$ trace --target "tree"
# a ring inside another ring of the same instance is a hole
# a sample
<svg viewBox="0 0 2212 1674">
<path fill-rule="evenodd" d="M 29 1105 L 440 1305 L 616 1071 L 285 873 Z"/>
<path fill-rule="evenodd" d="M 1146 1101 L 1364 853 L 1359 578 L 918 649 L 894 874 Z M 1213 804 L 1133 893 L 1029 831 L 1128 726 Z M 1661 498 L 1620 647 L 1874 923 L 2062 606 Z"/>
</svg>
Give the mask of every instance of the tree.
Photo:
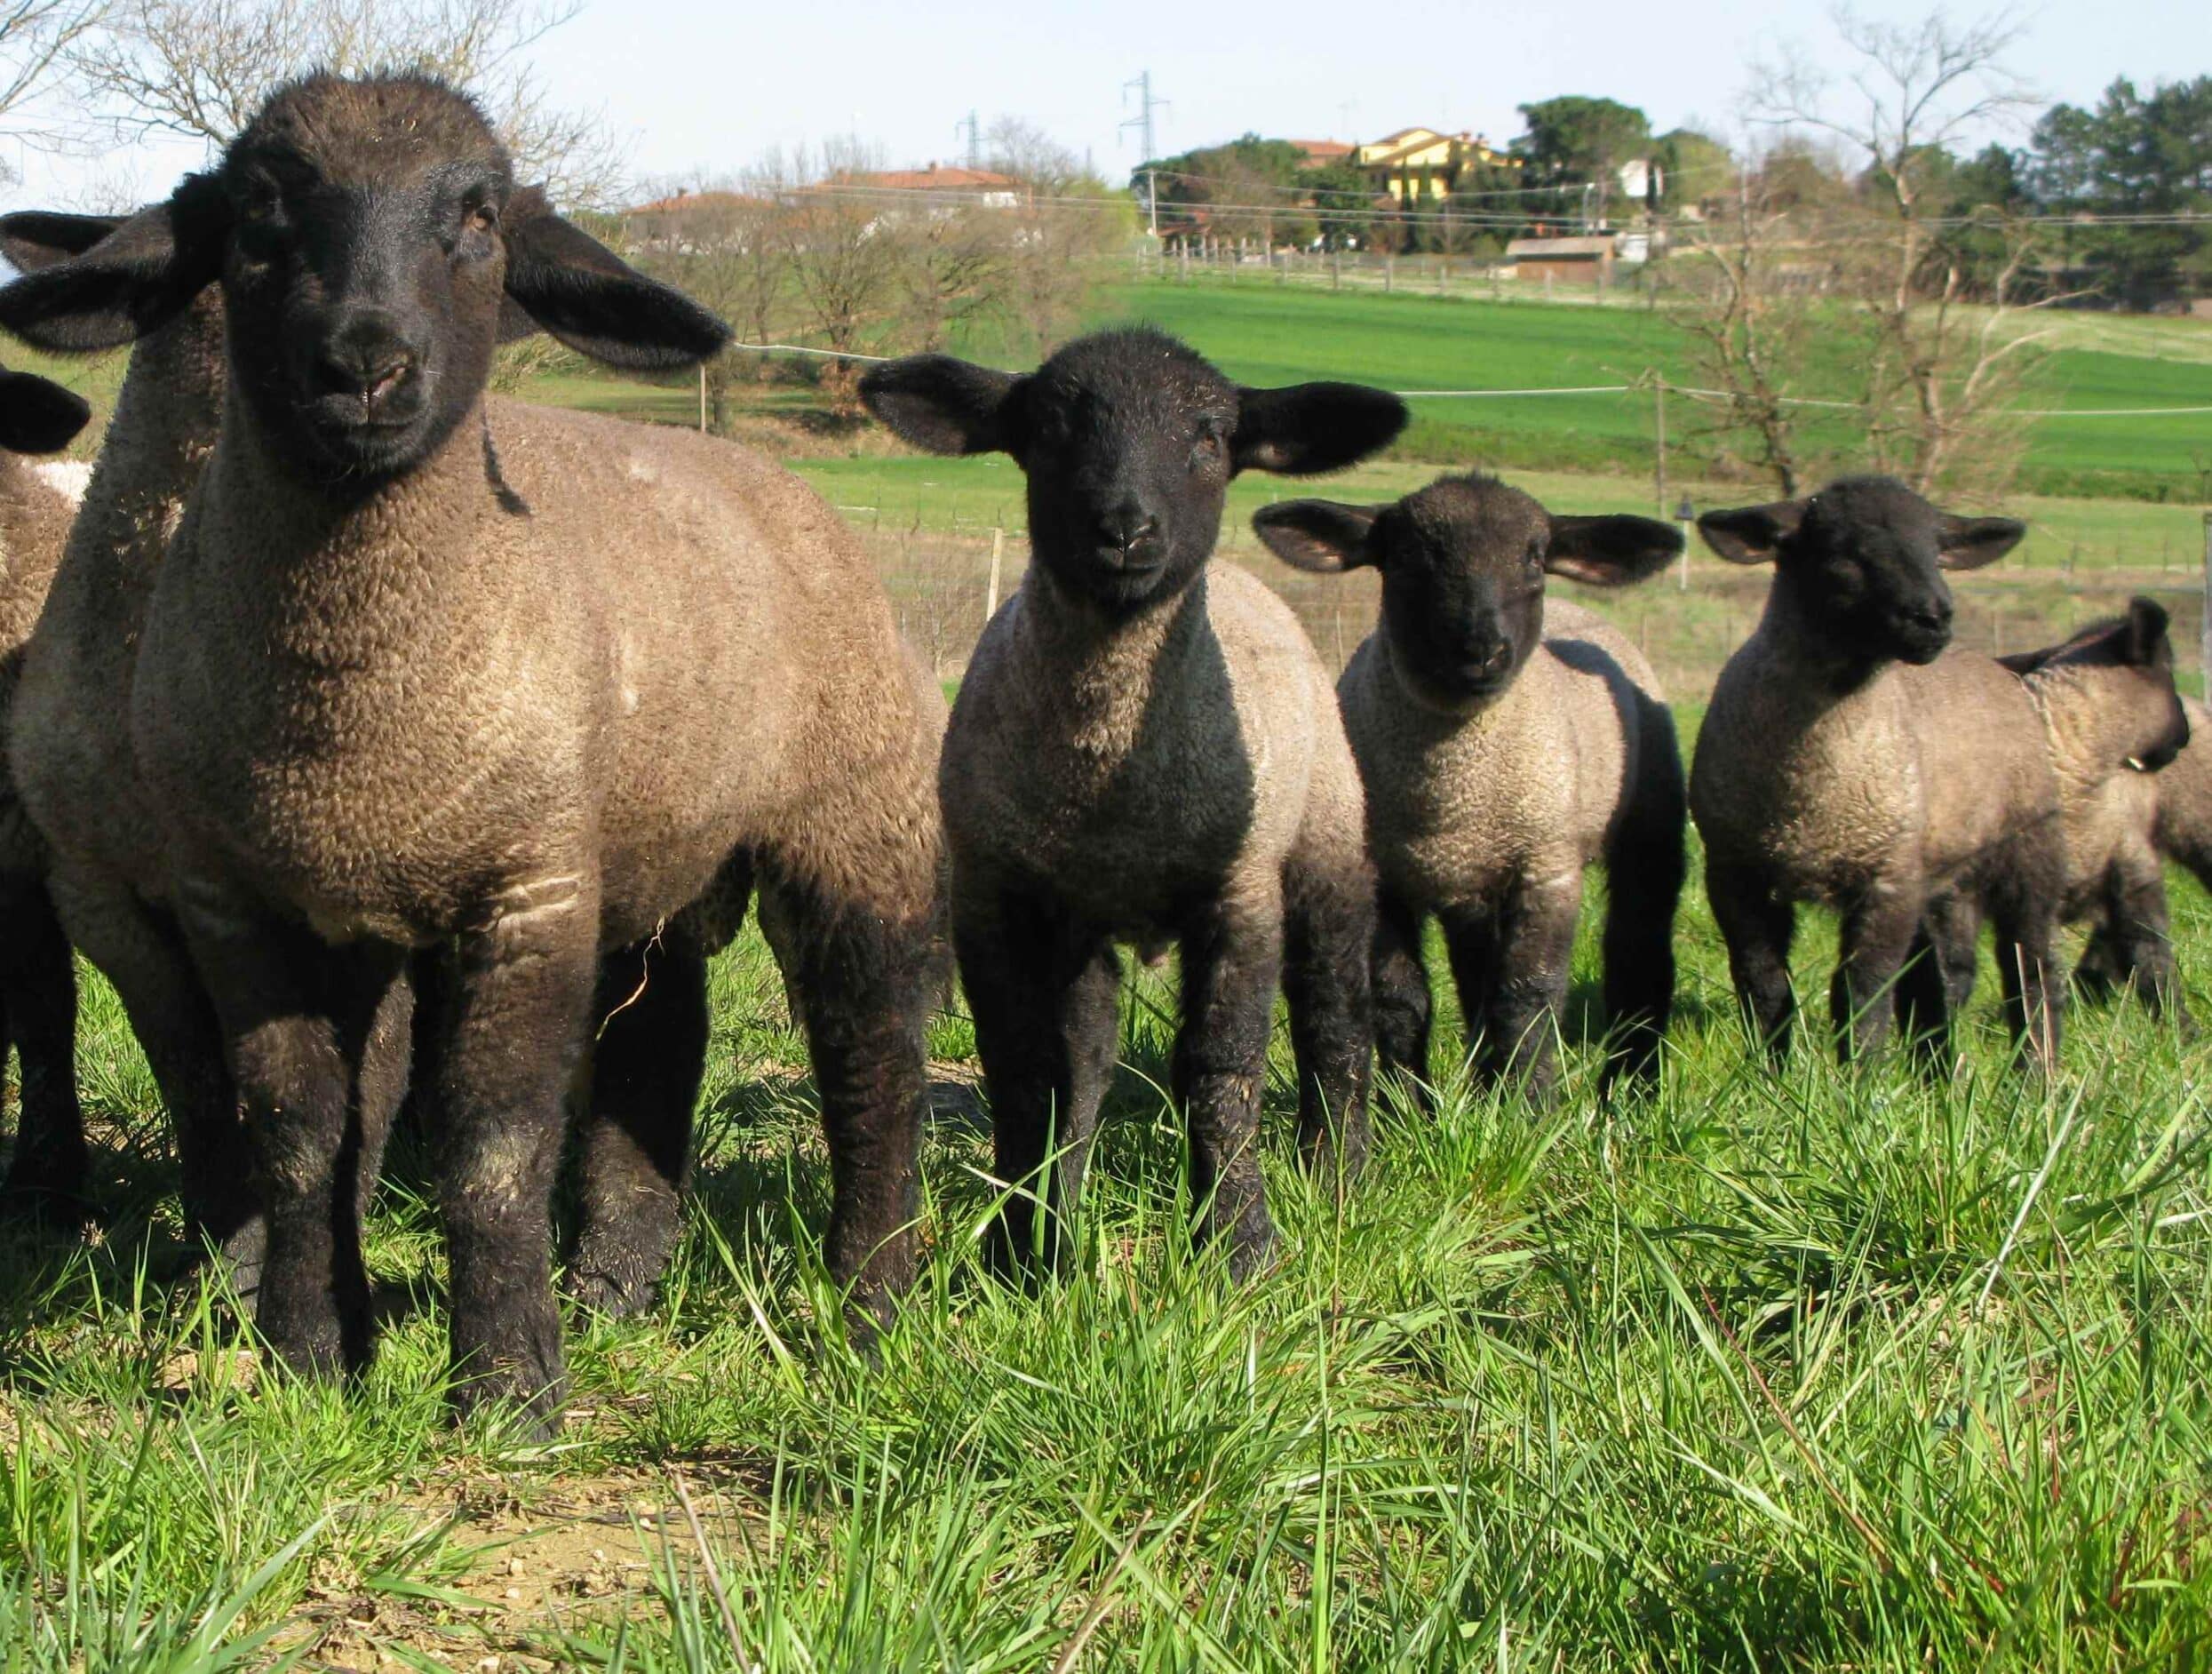
<svg viewBox="0 0 2212 1674">
<path fill-rule="evenodd" d="M 1591 214 L 1598 224 L 1605 222 L 1621 165 L 1648 154 L 1651 144 L 1648 118 L 1641 109 L 1603 98 L 1565 96 L 1518 107 L 1527 131 L 1511 143 L 1515 153 L 1525 158 L 1530 182 L 1560 185 L 1563 195 L 1558 206 L 1561 212 L 1579 209 L 1580 187 L 1587 187 Z"/>
<path fill-rule="evenodd" d="M 1684 126 L 1654 139 L 1650 152 L 1663 175 L 1662 200 L 1665 209 L 1675 211 L 1724 206 L 1735 195 L 1739 174 L 1737 161 L 1725 143 L 1705 132 Z"/>
<path fill-rule="evenodd" d="M 1083 167 L 1070 150 L 1018 118 L 1001 117 L 988 132 L 990 167 L 1013 179 L 1019 196 L 1013 211 L 994 212 L 1008 240 L 1004 267 L 1008 303 L 1040 358 L 1073 331 L 1088 312 L 1100 281 L 1102 259 L 1113 254 L 1135 230 L 1134 204 Z"/>
<path fill-rule="evenodd" d="M 396 68 L 434 73 L 481 99 L 514 157 L 519 177 L 546 187 L 564 206 L 608 207 L 623 182 L 624 149 L 600 116 L 561 109 L 548 101 L 529 60 L 529 49 L 578 12 L 583 0 L 115 0 L 98 28 L 81 31 L 66 45 L 65 57 L 88 103 L 126 136 L 166 132 L 222 146 L 243 127 L 278 84 L 311 68 L 348 74 Z"/>
<path fill-rule="evenodd" d="M 796 159 L 795 174 L 807 183 L 788 193 L 785 211 L 776 221 L 806 327 L 827 347 L 843 355 L 855 353 L 892 319 L 899 293 L 899 242 L 887 232 L 884 205 L 876 198 L 852 188 L 854 176 L 879 170 L 880 161 L 854 141 L 833 141 L 824 147 L 818 165 L 811 168 L 803 154 Z M 835 362 L 824 368 L 823 378 L 835 405 L 845 409 L 855 403 L 857 379 L 849 362 Z"/>
<path fill-rule="evenodd" d="M 2177 221 L 2174 217 L 2212 215 L 2212 75 L 2156 87 L 2146 97 L 2127 78 L 2115 79 L 2092 111 L 2062 104 L 2048 111 L 2034 128 L 2031 151 L 2022 163 L 2026 182 L 2047 211 L 2136 218 L 2136 224 L 2067 229 L 2068 256 L 2094 269 L 2112 293 L 2132 307 L 2147 307 L 2188 291 L 2201 294 L 2212 286 L 2212 238 L 2203 226 Z"/>
</svg>

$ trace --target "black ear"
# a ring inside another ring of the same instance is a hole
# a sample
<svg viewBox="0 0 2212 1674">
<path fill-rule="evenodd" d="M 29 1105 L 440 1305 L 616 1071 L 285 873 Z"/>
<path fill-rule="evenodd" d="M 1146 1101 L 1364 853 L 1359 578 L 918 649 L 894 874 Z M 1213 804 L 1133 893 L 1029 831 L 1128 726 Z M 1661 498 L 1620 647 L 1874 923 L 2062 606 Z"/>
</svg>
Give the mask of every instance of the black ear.
<svg viewBox="0 0 2212 1674">
<path fill-rule="evenodd" d="M 1672 524 L 1632 514 L 1550 517 L 1551 539 L 1545 562 L 1548 572 L 1587 584 L 1608 586 L 1627 586 L 1655 574 L 1682 553 L 1683 542 L 1679 530 Z"/>
<path fill-rule="evenodd" d="M 1317 499 L 1302 499 L 1270 505 L 1255 513 L 1253 529 L 1275 554 L 1293 568 L 1315 573 L 1336 573 L 1381 562 L 1372 534 L 1381 506 L 1365 507 Z"/>
<path fill-rule="evenodd" d="M 1994 660 L 2013 674 L 2024 676 L 2043 666 L 2063 647 L 2046 647 L 2035 650 L 1997 656 Z"/>
<path fill-rule="evenodd" d="M 1713 553 L 1730 562 L 1750 565 L 1774 562 L 1782 545 L 1801 526 L 1807 503 L 1800 498 L 1747 507 L 1708 512 L 1698 519 L 1699 532 Z"/>
<path fill-rule="evenodd" d="M 2026 533 L 2026 525 L 2019 521 L 1999 517 L 1969 518 L 1943 514 L 1938 536 L 1938 565 L 1945 570 L 1961 570 L 1977 569 L 1996 561 L 2012 549 Z"/>
<path fill-rule="evenodd" d="M 79 215 L 48 211 L 25 211 L 0 216 L 0 254 L 22 274 L 39 271 L 84 253 L 123 226 L 123 217 Z"/>
<path fill-rule="evenodd" d="M 1388 444 L 1402 431 L 1410 415 L 1404 402 L 1384 391 L 1347 383 L 1317 382 L 1277 388 L 1239 388 L 1239 416 L 1232 442 L 1233 470 L 1258 469 L 1288 474 L 1309 474 L 1335 470 L 1355 463 Z"/>
<path fill-rule="evenodd" d="M 2152 599 L 2137 595 L 2130 600 L 2127 616 L 2124 645 L 2126 659 L 2139 668 L 2157 666 L 2169 655 L 2167 639 L 2170 619 L 2165 608 Z"/>
<path fill-rule="evenodd" d="M 566 346 L 602 363 L 631 370 L 672 370 L 695 364 L 719 353 L 732 332 L 720 320 L 674 289 L 640 274 L 603 245 L 555 213 L 541 189 L 528 187 L 513 194 L 500 219 L 506 255 L 505 293 L 529 317 Z M 502 337 L 505 339 L 513 315 L 503 311 Z"/>
<path fill-rule="evenodd" d="M 84 253 L 28 273 L 0 290 L 0 326 L 40 348 L 68 353 L 91 352 L 120 347 L 167 324 L 220 275 L 230 226 L 229 202 L 219 180 L 208 175 L 187 176 L 169 200 L 137 212 Z"/>
<path fill-rule="evenodd" d="M 55 382 L 27 372 L 0 372 L 0 447 L 15 453 L 39 454 L 56 452 L 68 445 L 90 420 L 91 408 L 79 395 Z"/>
<path fill-rule="evenodd" d="M 903 440 L 927 451 L 945 456 L 1003 451 L 1020 458 L 1026 436 L 1022 397 L 1027 377 L 987 369 L 944 355 L 912 355 L 876 366 L 863 377 L 858 390 L 870 412 Z"/>
</svg>

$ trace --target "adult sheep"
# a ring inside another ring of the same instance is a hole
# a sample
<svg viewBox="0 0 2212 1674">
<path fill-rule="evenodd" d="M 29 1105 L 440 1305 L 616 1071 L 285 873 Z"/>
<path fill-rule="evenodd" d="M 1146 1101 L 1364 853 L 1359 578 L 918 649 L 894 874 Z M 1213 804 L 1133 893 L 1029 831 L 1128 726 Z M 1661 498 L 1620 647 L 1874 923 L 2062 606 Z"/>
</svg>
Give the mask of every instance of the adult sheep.
<svg viewBox="0 0 2212 1674">
<path fill-rule="evenodd" d="M 71 950 L 46 889 L 46 844 L 24 811 L 0 729 L 0 1068 L 12 1045 L 18 1056 L 20 1099 L 15 1147 L 0 1189 L 0 1207 L 38 1212 L 71 1209 L 83 1196 L 85 1153 L 74 1074 L 76 990 Z M 0 724 L 12 708 L 27 642 L 44 604 L 76 505 L 20 456 L 53 452 L 67 445 L 89 420 L 90 409 L 75 393 L 36 375 L 0 371 Z"/>
<path fill-rule="evenodd" d="M 1609 880 L 1603 990 L 1616 1048 L 1607 1071 L 1652 1080 L 1674 995 L 1673 924 L 1684 874 L 1684 787 L 1673 721 L 1651 667 L 1626 637 L 1573 603 L 1547 604 L 1547 575 L 1615 586 L 1644 578 L 1680 553 L 1683 538 L 1671 525 L 1635 516 L 1563 517 L 1493 477 L 1448 476 L 1388 506 L 1299 500 L 1264 507 L 1253 526 L 1278 557 L 1309 571 L 1375 566 L 1382 576 L 1381 622 L 1349 659 L 1337 691 L 1365 785 L 1371 846 L 1381 881 L 1374 998 L 1382 1064 L 1427 1081 L 1431 994 L 1420 943 L 1427 919 L 1441 917 L 1478 1069 L 1489 1079 L 1520 1079 L 1538 1099 L 1550 1094 L 1586 867 L 1603 861 Z"/>
<path fill-rule="evenodd" d="M 1245 468 L 1307 474 L 1347 466 L 1388 442 L 1406 418 L 1396 397 L 1349 385 L 1243 389 L 1174 339 L 1143 329 L 1100 332 L 1070 342 L 1030 375 L 994 371 L 934 355 L 874 368 L 861 383 L 869 409 L 906 441 L 935 453 L 1008 452 L 1025 470 L 1033 561 L 1021 586 L 987 626 L 954 704 L 940 778 L 954 868 L 953 940 L 991 1102 L 999 1176 L 1013 1190 L 999 1231 L 999 1259 L 1015 1263 L 1043 1244 L 1035 1207 L 1072 1200 L 1117 1052 L 1118 940 L 1181 944 L 1183 1016 L 1174 1055 L 1173 1090 L 1187 1120 L 1201 1236 L 1219 1235 L 1239 1278 L 1265 1263 L 1274 1239 L 1255 1149 L 1272 1006 L 1279 984 L 1292 1009 L 1304 1154 L 1356 1165 L 1363 1151 L 1372 1032 L 1366 971 L 1374 884 L 1364 842 L 1359 782 L 1325 671 L 1291 611 L 1253 576 L 1209 564 L 1230 478 Z"/>
<path fill-rule="evenodd" d="M 1724 666 L 1694 754 L 1690 804 L 1707 850 L 1707 889 L 1739 997 L 1757 1033 L 1778 1056 L 1786 1053 L 1794 1008 L 1787 963 L 1798 903 L 1821 903 L 1842 913 L 1841 958 L 1830 986 L 1832 1017 L 1844 1056 L 1870 1053 L 1886 1040 L 1896 1011 L 1940 1063 L 1950 1017 L 1939 949 L 1950 944 L 1945 923 L 1994 921 L 2009 1021 L 2017 1048 L 2049 1067 L 2057 1050 L 2064 992 L 2050 978 L 2051 939 L 2066 864 L 2057 786 L 2036 710 L 2017 678 L 1985 656 L 1948 650 L 1954 607 L 1943 572 L 1982 567 L 2010 550 L 2025 530 L 2015 520 L 1946 514 L 1893 478 L 1853 476 L 1806 498 L 1705 514 L 1699 533 L 1722 559 L 1776 569 L 1765 610 L 1754 633 Z"/>
<path fill-rule="evenodd" d="M 2162 822 L 2171 830 L 2187 821 L 2192 786 L 2208 777 L 2187 749 L 2194 732 L 2189 706 L 2176 690 L 2168 612 L 2153 600 L 2137 597 L 2123 615 L 2090 623 L 2057 644 L 1998 659 L 2021 677 L 2042 719 L 2059 785 L 2068 861 L 2062 913 L 2066 921 L 2089 921 L 2095 926 L 2079 976 L 2092 992 L 2112 983 L 2134 987 L 2154 1015 L 2169 1010 L 2187 1021 L 2170 940 L 2160 840 Z M 1953 1000 L 1972 985 L 1971 946 L 1953 973 Z"/>
<path fill-rule="evenodd" d="M 359 1367 L 371 1347 L 354 1192 L 374 1167 L 405 1072 L 410 956 L 426 949 L 437 967 L 430 1116 L 442 1134 L 456 1401 L 514 1397 L 550 1423 L 566 1380 L 549 1266 L 549 1197 L 571 1083 L 586 1084 L 585 1206 L 569 1279 L 586 1301 L 625 1308 L 647 1294 L 672 1241 L 705 1038 L 704 960 L 733 930 L 754 879 L 783 897 L 802 945 L 800 987 L 832 1160 L 831 1271 L 874 1307 L 911 1276 L 924 978 L 940 841 L 911 690 L 886 600 L 835 514 L 792 477 L 743 450 L 695 436 L 485 399 L 504 304 L 594 359 L 631 366 L 687 365 L 721 347 L 727 329 L 678 294 L 643 277 L 513 183 L 507 155 L 473 102 L 430 77 L 312 76 L 277 91 L 208 172 L 86 254 L 0 291 L 0 324 L 52 348 L 94 349 L 138 339 L 219 289 L 228 384 L 219 439 L 159 571 L 133 675 L 131 750 L 171 826 L 170 896 L 219 1018 L 252 1138 L 269 1225 L 258 1320 L 282 1358 L 298 1368 Z"/>
</svg>

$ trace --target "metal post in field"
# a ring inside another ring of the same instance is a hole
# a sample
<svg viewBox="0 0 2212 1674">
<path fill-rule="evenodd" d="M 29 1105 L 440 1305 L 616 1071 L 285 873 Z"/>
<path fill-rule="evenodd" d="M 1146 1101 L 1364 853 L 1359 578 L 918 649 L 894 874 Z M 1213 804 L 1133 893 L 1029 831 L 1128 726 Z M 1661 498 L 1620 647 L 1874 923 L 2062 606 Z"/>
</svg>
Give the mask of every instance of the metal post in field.
<svg viewBox="0 0 2212 1674">
<path fill-rule="evenodd" d="M 1654 384 L 1656 445 L 1655 474 L 1656 504 L 1662 517 L 1666 514 L 1667 498 L 1667 467 L 1666 383 L 1663 377 L 1656 379 Z"/>
<path fill-rule="evenodd" d="M 995 615 L 998 608 L 1001 578 L 1001 570 L 1004 545 L 1004 528 L 993 528 L 992 545 L 988 579 L 986 602 L 983 620 L 986 626 Z"/>
<path fill-rule="evenodd" d="M 1675 516 L 1682 531 L 1683 544 L 1678 573 L 1678 591 L 1686 591 L 1689 587 L 1691 547 L 1693 533 L 1694 506 L 1686 493 L 1675 509 Z"/>
<path fill-rule="evenodd" d="M 2212 696 L 2212 509 L 2203 514 L 2204 530 L 2204 611 L 2200 632 L 2201 675 L 2206 693 Z"/>
</svg>

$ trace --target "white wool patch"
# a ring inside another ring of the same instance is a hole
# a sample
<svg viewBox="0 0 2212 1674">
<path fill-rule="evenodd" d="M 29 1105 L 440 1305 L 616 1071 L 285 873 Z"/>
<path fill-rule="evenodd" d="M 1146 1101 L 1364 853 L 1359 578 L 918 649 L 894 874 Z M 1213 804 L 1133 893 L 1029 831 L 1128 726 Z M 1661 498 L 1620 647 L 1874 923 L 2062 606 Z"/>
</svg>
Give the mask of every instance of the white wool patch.
<svg viewBox="0 0 2212 1674">
<path fill-rule="evenodd" d="M 74 505 L 81 505 L 90 482 L 93 469 L 92 462 L 75 459 L 61 459 L 32 463 L 30 470 Z"/>
</svg>

